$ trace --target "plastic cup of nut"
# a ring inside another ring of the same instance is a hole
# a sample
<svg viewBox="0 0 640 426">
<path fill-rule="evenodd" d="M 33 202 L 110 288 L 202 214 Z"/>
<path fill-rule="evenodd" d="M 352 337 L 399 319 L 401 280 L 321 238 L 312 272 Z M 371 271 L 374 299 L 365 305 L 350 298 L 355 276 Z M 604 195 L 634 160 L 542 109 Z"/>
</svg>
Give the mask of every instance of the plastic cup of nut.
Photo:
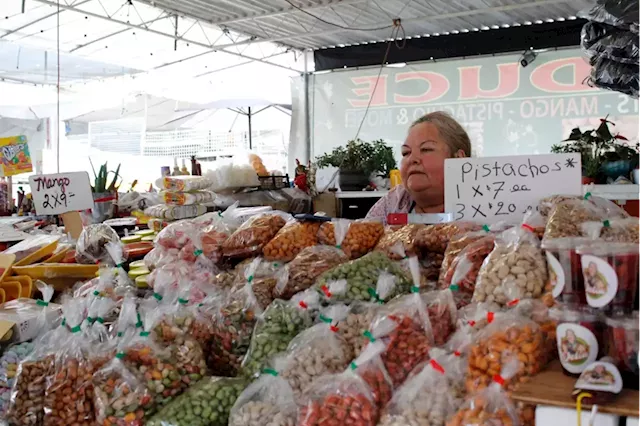
<svg viewBox="0 0 640 426">
<path fill-rule="evenodd" d="M 586 368 L 590 364 L 604 355 L 603 337 L 604 325 L 596 311 L 590 307 L 572 308 L 565 305 L 550 309 L 550 317 L 557 322 L 556 333 L 556 339 L 559 358 L 563 368 L 563 372 L 570 376 L 578 377 Z"/>
<path fill-rule="evenodd" d="M 633 312 L 636 295 L 638 289 L 639 265 L 640 252 L 637 244 L 617 243 L 610 243 L 600 242 L 600 244 L 592 244 L 578 247 L 577 252 L 580 257 L 586 300 L 589 305 L 602 310 L 608 315 L 624 315 Z"/>
<path fill-rule="evenodd" d="M 639 367 L 638 356 L 639 332 L 639 317 L 637 311 L 628 316 L 613 318 L 609 317 L 605 320 L 607 327 L 605 335 L 606 354 L 612 358 L 619 369 L 621 373 L 625 387 L 638 388 Z"/>
<path fill-rule="evenodd" d="M 584 246 L 593 240 L 581 238 L 558 238 L 560 239 L 543 240 L 541 247 L 545 251 L 553 297 L 564 305 L 573 307 L 586 306 L 587 303 L 584 286 L 584 281 L 580 261 L 580 257 L 576 251 L 579 246 Z"/>
</svg>

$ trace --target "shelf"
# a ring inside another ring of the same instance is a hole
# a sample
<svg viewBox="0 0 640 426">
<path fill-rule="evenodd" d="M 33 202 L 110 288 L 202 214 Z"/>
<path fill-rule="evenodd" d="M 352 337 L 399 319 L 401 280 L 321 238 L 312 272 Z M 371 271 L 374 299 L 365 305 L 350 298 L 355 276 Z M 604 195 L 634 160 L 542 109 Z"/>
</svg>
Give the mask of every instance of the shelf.
<svg viewBox="0 0 640 426">
<path fill-rule="evenodd" d="M 339 191 L 335 192 L 336 198 L 341 199 L 366 198 L 380 198 L 387 194 L 390 191 L 384 190 L 377 191 Z"/>
<path fill-rule="evenodd" d="M 592 185 L 583 185 L 583 193 L 590 192 L 592 195 L 597 196 L 615 201 L 639 200 L 640 186 L 636 184 L 603 185 Z"/>
<path fill-rule="evenodd" d="M 577 379 L 564 375 L 560 362 L 556 360 L 548 366 L 545 370 L 533 377 L 530 381 L 523 384 L 511 395 L 513 400 L 529 404 L 552 406 L 575 409 L 576 404 L 571 394 L 574 389 L 574 385 Z M 635 417 L 640 417 L 639 404 L 639 394 L 637 390 L 624 389 L 614 401 L 605 405 L 598 405 L 598 411 L 622 416 Z M 582 410 L 590 410 L 592 406 L 585 404 Z"/>
</svg>

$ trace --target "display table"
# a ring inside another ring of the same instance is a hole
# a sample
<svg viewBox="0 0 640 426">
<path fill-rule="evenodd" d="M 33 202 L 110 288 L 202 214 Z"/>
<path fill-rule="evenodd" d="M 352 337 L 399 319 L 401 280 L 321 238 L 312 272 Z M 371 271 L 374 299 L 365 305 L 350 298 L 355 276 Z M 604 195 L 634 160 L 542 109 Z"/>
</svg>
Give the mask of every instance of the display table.
<svg viewBox="0 0 640 426">
<path fill-rule="evenodd" d="M 352 219 L 360 219 L 365 217 L 371 207 L 382 197 L 388 193 L 387 189 L 377 191 L 339 191 L 335 192 L 337 213 L 337 217 Z"/>
<path fill-rule="evenodd" d="M 528 404 L 552 406 L 575 409 L 576 403 L 572 395 L 576 379 L 563 374 L 560 362 L 556 360 L 549 365 L 545 370 L 531 378 L 531 380 L 521 385 L 517 390 L 512 393 L 512 400 Z M 608 404 L 598 405 L 598 412 L 614 414 L 621 416 L 639 417 L 639 392 L 635 390 L 623 389 L 616 399 Z M 583 410 L 591 410 L 591 405 L 583 404 Z"/>
</svg>

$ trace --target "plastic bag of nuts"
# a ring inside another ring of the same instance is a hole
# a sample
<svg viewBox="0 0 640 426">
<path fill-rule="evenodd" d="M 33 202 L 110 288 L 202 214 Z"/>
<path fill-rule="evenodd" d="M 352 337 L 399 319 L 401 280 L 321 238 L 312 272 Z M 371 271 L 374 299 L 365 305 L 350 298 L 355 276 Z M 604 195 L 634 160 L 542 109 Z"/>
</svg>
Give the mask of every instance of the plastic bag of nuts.
<svg viewBox="0 0 640 426">
<path fill-rule="evenodd" d="M 257 301 L 259 306 L 263 311 L 274 299 L 275 289 L 283 283 L 286 279 L 286 271 L 283 263 L 267 261 L 259 257 L 250 260 L 248 259 L 243 263 L 236 266 L 238 273 L 236 276 L 236 291 L 249 283 L 254 297 Z"/>
<path fill-rule="evenodd" d="M 146 426 L 224 426 L 228 424 L 229 414 L 236 400 L 246 386 L 246 382 L 242 379 L 238 378 L 214 377 L 205 377 L 183 394 L 164 407 L 146 422 Z"/>
<path fill-rule="evenodd" d="M 447 426 L 519 426 L 519 419 L 516 410 L 507 394 L 503 389 L 504 383 L 511 380 L 513 376 L 519 371 L 518 359 L 510 358 L 504 364 L 498 372 L 493 377 L 490 386 L 486 387 L 474 392 L 471 396 L 467 398 L 460 410 L 447 422 Z"/>
<path fill-rule="evenodd" d="M 264 246 L 263 251 L 263 255 L 267 260 L 288 262 L 297 256 L 300 251 L 307 247 L 313 246 L 318 243 L 318 233 L 320 226 L 320 222 L 310 221 L 292 221 L 279 230 L 275 237 Z"/>
<path fill-rule="evenodd" d="M 519 362 L 519 367 L 504 384 L 505 389 L 510 390 L 519 383 L 538 373 L 544 367 L 545 361 L 544 352 L 545 344 L 543 332 L 535 322 L 519 315 L 515 310 L 495 318 L 492 322 L 477 334 L 470 350 L 468 370 L 466 378 L 466 387 L 468 392 L 483 388 L 490 384 L 493 376 L 500 372 L 501 363 L 507 355 L 516 357 Z"/>
<path fill-rule="evenodd" d="M 92 343 L 86 337 L 82 330 L 81 325 L 83 321 L 86 304 L 86 299 L 69 299 L 63 304 L 62 309 L 68 331 L 58 342 L 58 348 L 51 372 L 46 381 L 46 390 L 44 400 L 44 413 L 43 424 L 59 426 L 74 424 L 89 426 L 95 424 L 95 417 L 93 403 L 93 390 L 92 377 L 95 371 L 100 368 L 101 363 L 88 358 Z"/>
<path fill-rule="evenodd" d="M 346 424 L 357 426 L 376 426 L 379 414 L 373 395 L 366 382 L 350 368 L 343 373 L 326 375 L 315 380 L 305 394 L 301 405 L 298 426 L 328 426 Z"/>
<path fill-rule="evenodd" d="M 478 274 L 485 259 L 493 250 L 496 236 L 492 234 L 483 237 L 469 244 L 457 254 L 445 272 L 444 265 L 443 268 L 444 276 L 442 285 L 447 287 L 453 292 L 457 307 L 460 308 L 467 305 L 471 302 L 475 289 L 476 282 Z"/>
<path fill-rule="evenodd" d="M 386 227 L 383 235 L 376 246 L 375 250 L 384 252 L 390 259 L 395 260 L 403 259 L 405 255 L 408 256 L 417 254 L 415 243 L 416 234 L 427 225 L 420 224 L 407 224 L 399 228 L 391 226 Z M 396 247 L 399 243 L 402 247 L 402 252 L 399 252 Z"/>
<path fill-rule="evenodd" d="M 258 317 L 263 311 L 262 307 L 254 293 L 254 289 L 252 285 L 253 274 L 261 259 L 257 259 L 251 262 L 252 266 L 244 269 L 245 284 L 228 294 L 226 299 L 222 301 L 217 317 L 214 322 L 214 339 L 208 355 L 208 362 L 216 376 L 236 376 L 243 358 L 247 351 L 251 340 L 251 336 Z"/>
<path fill-rule="evenodd" d="M 336 246 L 342 250 L 349 259 L 356 259 L 370 252 L 376 245 L 384 232 L 384 227 L 381 221 L 373 220 L 367 220 L 349 221 L 345 219 L 333 219 L 332 221 L 323 223 L 320 227 L 318 235 L 318 241 L 322 244 L 332 246 Z M 347 228 L 343 239 L 342 244 L 338 245 L 341 233 Z"/>
<path fill-rule="evenodd" d="M 554 206 L 549 215 L 544 236 L 544 240 L 571 237 L 579 237 L 583 236 L 582 229 L 582 224 L 586 222 L 598 222 L 603 220 L 607 217 L 604 213 L 588 200 L 584 199 L 580 200 L 570 199 L 559 203 Z"/>
<path fill-rule="evenodd" d="M 540 241 L 532 231 L 530 221 L 534 219 L 534 215 L 527 215 L 522 225 L 506 230 L 496 237 L 494 248 L 484 261 L 479 272 L 473 296 L 473 301 L 481 302 L 488 301 L 504 305 L 511 299 L 541 298 L 547 289 L 548 274 L 546 261 L 540 248 Z M 510 298 L 506 295 L 507 291 L 511 292 Z"/>
<path fill-rule="evenodd" d="M 322 311 L 320 318 L 321 322 L 297 335 L 288 345 L 281 371 L 281 376 L 287 380 L 293 391 L 297 402 L 309 385 L 317 378 L 324 375 L 337 373 L 344 370 L 348 365 L 352 357 L 349 347 L 344 339 L 339 336 L 336 324 L 345 318 L 349 308 L 344 305 L 332 305 Z"/>
<path fill-rule="evenodd" d="M 381 356 L 385 349 L 385 345 L 381 342 L 374 339 L 366 347 L 362 353 L 351 363 L 351 369 L 365 381 L 371 391 L 375 404 L 378 409 L 382 409 L 391 399 L 394 389 L 392 380 L 385 368 Z"/>
<path fill-rule="evenodd" d="M 593 196 L 588 192 L 584 197 L 572 195 L 556 195 L 544 198 L 539 202 L 538 211 L 542 216 L 543 218 L 548 219 L 557 205 L 568 201 L 572 203 L 576 201 L 581 202 L 587 201 L 588 204 L 601 211 L 604 215 L 604 217 L 617 218 L 624 218 L 629 216 L 626 211 L 610 200 L 601 197 Z"/>
<path fill-rule="evenodd" d="M 291 218 L 288 214 L 281 212 L 269 212 L 271 213 L 254 216 L 244 223 L 222 244 L 222 248 L 224 256 L 236 258 L 243 258 L 252 257 L 260 254 L 263 248 Z"/>
<path fill-rule="evenodd" d="M 152 395 L 146 387 L 125 365 L 122 360 L 125 354 L 119 351 L 114 358 L 100 369 L 93 375 L 94 397 L 94 405 L 97 424 L 105 426 L 135 426 L 141 424 L 146 414 L 154 411 Z"/>
<path fill-rule="evenodd" d="M 601 239 L 608 242 L 633 243 L 638 244 L 640 241 L 639 237 L 640 229 L 640 224 L 637 218 L 625 218 L 623 219 L 607 219 L 600 222 L 586 222 L 582 224 L 582 231 L 583 235 L 592 239 Z"/>
<path fill-rule="evenodd" d="M 286 350 L 292 339 L 303 330 L 309 328 L 313 322 L 308 310 L 319 307 L 319 295 L 311 289 L 289 301 L 277 299 L 261 314 L 254 328 L 249 348 L 242 364 L 242 374 L 246 377 L 251 377 L 262 370 L 275 355 Z"/>
<path fill-rule="evenodd" d="M 396 263 L 392 261 L 381 252 L 372 252 L 358 259 L 340 265 L 322 274 L 317 280 L 316 288 L 324 294 L 325 298 L 331 301 L 367 301 L 388 300 L 399 294 L 407 293 L 410 288 L 410 283 L 405 273 Z M 392 283 L 392 291 L 388 292 L 384 298 L 377 288 L 380 277 L 383 272 Z"/>
<path fill-rule="evenodd" d="M 451 290 L 447 289 L 419 294 L 424 305 L 429 317 L 433 341 L 436 346 L 442 345 L 447 341 L 449 337 L 456 329 L 457 311 Z"/>
<path fill-rule="evenodd" d="M 449 223 L 444 223 L 428 225 L 421 229 L 417 233 L 415 237 L 415 244 L 420 251 L 424 254 L 429 253 L 435 253 L 444 254 L 451 238 L 458 234 L 474 231 L 481 229 L 481 225 L 469 222 L 453 222 Z"/>
<path fill-rule="evenodd" d="M 304 248 L 291 262 L 285 265 L 286 276 L 275 289 L 275 293 L 276 297 L 287 300 L 297 293 L 305 290 L 311 287 L 320 275 L 329 270 L 348 260 L 345 254 L 339 249 L 331 246 L 321 245 Z"/>
<path fill-rule="evenodd" d="M 369 302 L 355 302 L 350 304 L 349 308 L 349 312 L 345 319 L 338 323 L 339 335 L 344 338 L 352 350 L 355 357 L 358 357 L 367 345 L 369 341 L 364 334 L 370 327 L 381 304 Z"/>
<path fill-rule="evenodd" d="M 556 336 L 557 319 L 553 317 L 548 306 L 541 300 L 535 299 L 528 299 L 509 304 L 511 309 L 518 315 L 532 320 L 539 326 L 543 336 L 544 345 L 542 349 L 543 356 L 543 366 L 552 360 L 558 358 Z"/>
<path fill-rule="evenodd" d="M 268 368 L 263 370 L 259 378 L 249 385 L 240 395 L 233 406 L 229 418 L 229 426 L 296 426 L 298 411 L 294 398 L 293 391 L 286 380 L 279 376 L 277 368 L 272 369 Z"/>
<path fill-rule="evenodd" d="M 386 408 L 380 423 L 381 426 L 394 426 L 417 425 L 444 426 L 447 419 L 456 412 L 463 400 L 455 397 L 450 390 L 445 368 L 432 358 L 419 372 L 408 379 L 396 392 L 391 402 Z"/>
<path fill-rule="evenodd" d="M 383 342 L 385 346 L 385 350 L 382 355 L 382 359 L 387 370 L 392 379 L 394 386 L 400 385 L 417 365 L 427 360 L 429 350 L 433 344 L 433 339 L 428 315 L 418 293 L 408 295 L 397 298 L 381 308 L 371 327 L 370 333 L 372 337 Z"/>
</svg>

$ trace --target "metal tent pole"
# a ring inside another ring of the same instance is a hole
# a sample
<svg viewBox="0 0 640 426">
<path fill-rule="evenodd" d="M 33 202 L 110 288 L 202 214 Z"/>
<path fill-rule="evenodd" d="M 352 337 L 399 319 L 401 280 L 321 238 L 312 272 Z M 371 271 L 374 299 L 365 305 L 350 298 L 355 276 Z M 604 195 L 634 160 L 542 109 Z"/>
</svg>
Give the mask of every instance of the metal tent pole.
<svg viewBox="0 0 640 426">
<path fill-rule="evenodd" d="M 248 113 L 247 111 L 248 121 L 248 130 L 249 148 L 251 151 L 252 147 L 252 112 L 251 107 L 248 107 Z"/>
</svg>

